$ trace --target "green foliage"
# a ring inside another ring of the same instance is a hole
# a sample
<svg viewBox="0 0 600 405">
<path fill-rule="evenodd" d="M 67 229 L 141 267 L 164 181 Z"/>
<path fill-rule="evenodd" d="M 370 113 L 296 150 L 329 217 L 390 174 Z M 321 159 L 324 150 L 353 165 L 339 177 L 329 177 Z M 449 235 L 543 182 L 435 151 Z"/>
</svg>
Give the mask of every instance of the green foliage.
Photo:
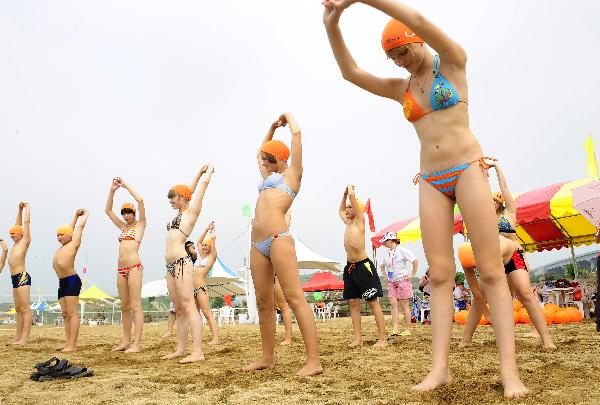
<svg viewBox="0 0 600 405">
<path fill-rule="evenodd" d="M 465 282 L 465 277 L 466 279 L 464 272 L 461 272 L 457 271 L 455 277 L 455 281 L 457 285 Z"/>
<path fill-rule="evenodd" d="M 574 267 L 573 263 L 569 263 L 564 266 L 564 277 L 568 279 L 574 279 Z"/>
<path fill-rule="evenodd" d="M 211 308 L 220 308 L 226 305 L 225 304 L 223 297 L 212 297 L 214 298 L 210 298 L 210 304 Z"/>
</svg>

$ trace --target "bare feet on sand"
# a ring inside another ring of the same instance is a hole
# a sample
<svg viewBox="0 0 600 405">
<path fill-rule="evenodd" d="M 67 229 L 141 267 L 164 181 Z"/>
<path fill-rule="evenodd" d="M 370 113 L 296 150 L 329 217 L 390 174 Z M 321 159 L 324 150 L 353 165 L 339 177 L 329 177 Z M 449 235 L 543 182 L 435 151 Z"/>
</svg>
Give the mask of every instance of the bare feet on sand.
<svg viewBox="0 0 600 405">
<path fill-rule="evenodd" d="M 198 353 L 193 353 L 179 361 L 180 364 L 184 364 L 196 362 L 205 360 L 205 358 L 202 352 Z"/>
<path fill-rule="evenodd" d="M 244 371 L 252 371 L 268 369 L 273 369 L 275 365 L 275 361 L 274 358 L 267 358 L 261 357 L 253 362 L 248 364 L 241 369 Z"/>
<path fill-rule="evenodd" d="M 518 375 L 514 374 L 501 379 L 504 390 L 504 397 L 508 399 L 517 398 L 525 396 L 531 392 L 525 387 Z"/>
<path fill-rule="evenodd" d="M 291 345 L 292 341 L 292 338 L 287 338 L 285 339 L 279 343 L 281 344 L 279 345 L 284 346 Z"/>
<path fill-rule="evenodd" d="M 162 360 L 167 360 L 175 358 L 184 356 L 185 354 L 185 352 L 181 352 L 177 351 L 172 353 L 162 356 L 161 359 Z"/>
<path fill-rule="evenodd" d="M 355 339 L 355 340 L 347 345 L 347 347 L 353 348 L 357 347 L 361 347 L 363 344 L 363 343 L 362 339 Z"/>
<path fill-rule="evenodd" d="M 21 340 L 17 341 L 14 341 L 8 344 L 13 345 L 24 345 L 26 344 L 26 340 Z"/>
<path fill-rule="evenodd" d="M 449 370 L 445 369 L 439 371 L 433 370 L 425 377 L 421 383 L 412 387 L 410 391 L 412 393 L 420 393 L 424 392 L 431 391 L 439 387 L 450 384 L 452 379 Z"/>
<path fill-rule="evenodd" d="M 120 345 L 112 349 L 111 351 L 126 351 L 128 348 L 129 350 L 130 344 L 128 343 L 121 343 Z"/>
<path fill-rule="evenodd" d="M 141 352 L 141 347 L 135 345 L 129 348 L 130 349 L 125 350 L 125 353 L 137 353 Z"/>
<path fill-rule="evenodd" d="M 459 341 L 458 347 L 461 348 L 471 347 L 473 345 L 472 341 L 462 341 L 462 339 L 460 343 Z"/>
<path fill-rule="evenodd" d="M 535 330 L 530 331 L 530 332 L 523 335 L 524 337 L 539 338 L 541 338 L 540 337 L 539 333 Z"/>
<path fill-rule="evenodd" d="M 323 369 L 320 363 L 321 362 L 317 360 L 316 362 L 307 362 L 307 364 L 299 370 L 296 374 L 297 377 L 304 378 L 317 375 L 322 373 Z"/>
<path fill-rule="evenodd" d="M 214 338 L 207 343 L 209 345 L 219 345 L 220 343 L 220 339 L 218 338 Z"/>
<path fill-rule="evenodd" d="M 376 341 L 376 343 L 371 346 L 374 348 L 383 348 L 387 346 L 387 340 L 383 340 L 379 339 L 381 340 Z"/>
<path fill-rule="evenodd" d="M 168 332 L 164 334 L 161 337 L 161 338 L 165 338 L 169 337 L 173 335 L 172 332 Z"/>
<path fill-rule="evenodd" d="M 61 352 L 66 353 L 73 352 L 77 350 L 77 347 L 75 346 L 67 346 L 61 350 Z"/>
</svg>

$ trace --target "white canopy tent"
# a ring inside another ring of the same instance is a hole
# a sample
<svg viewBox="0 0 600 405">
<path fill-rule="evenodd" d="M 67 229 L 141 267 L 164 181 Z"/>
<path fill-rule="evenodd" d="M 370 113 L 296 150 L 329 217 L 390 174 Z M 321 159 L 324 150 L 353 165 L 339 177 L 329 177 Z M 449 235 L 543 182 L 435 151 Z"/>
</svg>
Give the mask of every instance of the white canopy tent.
<svg viewBox="0 0 600 405">
<path fill-rule="evenodd" d="M 231 270 L 218 258 L 210 270 L 206 281 L 206 285 L 209 297 L 220 297 L 231 294 L 236 295 L 242 295 L 246 292 L 236 283 L 240 278 Z M 143 284 L 141 295 L 142 298 L 166 296 L 169 295 L 165 278 L 153 281 Z"/>
<path fill-rule="evenodd" d="M 293 236 L 295 247 L 298 266 L 299 269 L 317 269 L 330 271 L 339 273 L 343 267 L 336 261 L 325 257 L 315 252 L 306 245 L 297 237 Z M 248 322 L 258 323 L 258 314 L 256 304 L 256 298 L 252 279 L 249 268 L 243 268 L 239 270 L 241 282 L 246 292 L 248 311 Z"/>
</svg>

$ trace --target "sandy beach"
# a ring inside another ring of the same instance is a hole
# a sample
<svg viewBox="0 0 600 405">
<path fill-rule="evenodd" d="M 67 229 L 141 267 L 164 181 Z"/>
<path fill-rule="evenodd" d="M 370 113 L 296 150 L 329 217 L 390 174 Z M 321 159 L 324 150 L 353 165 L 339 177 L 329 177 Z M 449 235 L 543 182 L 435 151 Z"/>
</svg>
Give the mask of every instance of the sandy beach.
<svg viewBox="0 0 600 405">
<path fill-rule="evenodd" d="M 376 351 L 368 346 L 353 350 L 345 347 L 351 336 L 350 318 L 340 318 L 318 324 L 321 356 L 325 371 L 322 375 L 308 379 L 297 379 L 292 375 L 302 365 L 303 347 L 295 324 L 295 341 L 291 347 L 278 347 L 276 368 L 269 371 L 246 373 L 240 371 L 241 366 L 259 354 L 260 346 L 258 327 L 254 325 L 235 325 L 221 327 L 222 344 L 218 346 L 204 345 L 206 361 L 189 365 L 180 365 L 174 361 L 160 361 L 159 357 L 174 348 L 174 337 L 161 338 L 167 325 L 145 325 L 143 352 L 137 355 L 110 352 L 111 347 L 119 341 L 121 330 L 116 326 L 82 327 L 79 342 L 79 351 L 65 357 L 75 364 L 82 364 L 96 371 L 94 376 L 80 379 L 43 382 L 33 382 L 28 378 L 34 364 L 57 355 L 54 349 L 62 343 L 63 329 L 53 327 L 34 327 L 31 342 L 25 347 L 14 348 L 1 344 L 0 354 L 4 360 L 0 365 L 0 404 L 83 403 L 89 404 L 242 403 L 320 403 L 324 404 L 355 403 L 395 404 L 400 403 L 447 403 L 466 404 L 503 402 L 497 363 L 498 359 L 491 327 L 480 327 L 474 336 L 474 346 L 464 349 L 457 347 L 462 330 L 462 326 L 454 325 L 451 358 L 453 384 L 432 393 L 413 396 L 408 389 L 425 375 L 430 364 L 431 348 L 430 327 L 417 324 L 412 337 L 398 338 L 385 349 Z M 543 352 L 538 341 L 523 336 L 530 328 L 517 325 L 517 356 L 522 378 L 533 393 L 517 403 L 600 403 L 600 337 L 589 322 L 551 326 L 551 333 L 558 347 L 554 352 Z M 373 317 L 363 317 L 366 345 L 374 343 L 375 335 Z M 7 342 L 14 331 L 5 327 L 0 330 L 0 342 Z M 211 337 L 205 327 L 204 341 Z M 278 337 L 284 331 L 279 326 Z"/>
</svg>

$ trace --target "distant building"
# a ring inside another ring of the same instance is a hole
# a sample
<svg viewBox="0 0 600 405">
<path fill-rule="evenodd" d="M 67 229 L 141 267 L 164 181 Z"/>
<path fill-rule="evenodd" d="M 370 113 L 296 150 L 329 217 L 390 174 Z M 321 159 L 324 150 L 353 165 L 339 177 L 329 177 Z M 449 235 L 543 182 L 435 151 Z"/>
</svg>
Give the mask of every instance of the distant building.
<svg viewBox="0 0 600 405">
<path fill-rule="evenodd" d="M 532 274 L 538 277 L 543 276 L 556 278 L 564 277 L 565 273 L 565 269 L 568 264 L 572 263 L 572 258 L 570 257 L 562 260 L 553 262 L 536 268 L 532 270 Z M 589 272 L 595 273 L 598 254 L 600 251 L 599 250 L 575 256 L 578 270 L 585 269 Z"/>
</svg>

